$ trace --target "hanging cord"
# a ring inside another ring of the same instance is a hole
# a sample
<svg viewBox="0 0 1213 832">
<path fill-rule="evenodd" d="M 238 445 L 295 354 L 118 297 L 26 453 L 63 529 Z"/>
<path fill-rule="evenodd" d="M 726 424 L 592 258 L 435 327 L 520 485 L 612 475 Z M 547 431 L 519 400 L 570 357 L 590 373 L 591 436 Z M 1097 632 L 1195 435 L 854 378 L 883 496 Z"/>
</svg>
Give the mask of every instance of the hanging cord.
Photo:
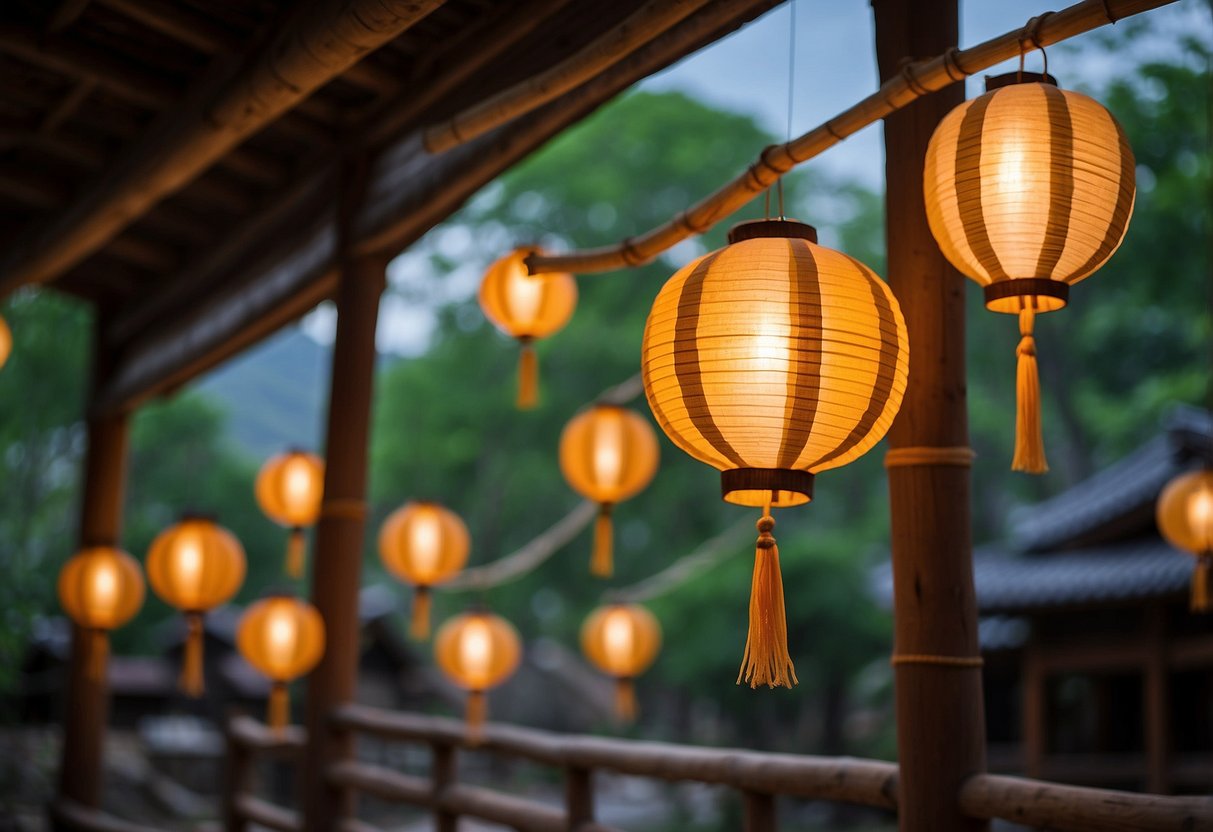
<svg viewBox="0 0 1213 832">
<path fill-rule="evenodd" d="M 787 109 L 785 143 L 791 143 L 793 121 L 795 88 L 794 84 L 795 72 L 796 20 L 796 0 L 789 0 L 788 82 L 787 87 Z M 776 179 L 779 219 L 786 219 L 783 186 L 783 175 Z"/>
<path fill-rule="evenodd" d="M 1043 63 L 1042 75 L 1048 77 L 1048 64 L 1047 53 L 1044 46 L 1039 39 L 1039 30 L 1045 19 L 1053 13 L 1047 11 L 1038 16 L 1031 18 L 1024 28 L 1023 33 L 1019 41 L 1020 50 L 1018 71 L 1016 81 L 1022 83 L 1025 66 L 1025 59 L 1027 51 L 1027 43 L 1031 45 L 1041 52 Z"/>
</svg>

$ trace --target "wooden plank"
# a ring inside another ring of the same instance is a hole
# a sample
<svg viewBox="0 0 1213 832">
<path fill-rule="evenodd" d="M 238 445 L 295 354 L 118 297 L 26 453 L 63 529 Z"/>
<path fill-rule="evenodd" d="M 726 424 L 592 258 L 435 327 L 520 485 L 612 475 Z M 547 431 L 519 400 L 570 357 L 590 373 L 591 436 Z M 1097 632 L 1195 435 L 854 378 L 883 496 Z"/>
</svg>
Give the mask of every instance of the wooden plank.
<svg viewBox="0 0 1213 832">
<path fill-rule="evenodd" d="M 1002 819 L 1026 826 L 1045 828 L 1059 832 L 1184 832 L 1213 829 L 1213 799 L 1194 797 L 1165 797 L 1050 784 L 1020 778 L 985 774 L 975 776 L 966 782 L 960 792 L 960 807 L 969 816 L 985 819 Z"/>
<path fill-rule="evenodd" d="M 435 832 L 458 832 L 458 815 L 442 808 L 437 804 L 444 790 L 457 783 L 457 752 L 454 746 L 443 743 L 431 743 L 432 767 L 430 794 L 434 809 Z"/>
<path fill-rule="evenodd" d="M 747 791 L 743 793 L 744 811 L 743 828 L 744 832 L 774 832 L 777 828 L 777 819 L 774 795 L 761 792 Z"/>
<path fill-rule="evenodd" d="M 585 767 L 571 766 L 565 768 L 565 809 L 569 828 L 575 829 L 594 820 L 594 811 L 593 770 Z"/>
<path fill-rule="evenodd" d="M 1148 637 L 1152 647 L 1142 669 L 1144 716 L 1144 743 L 1147 765 L 1146 789 L 1154 794 L 1167 794 L 1171 791 L 1170 778 L 1171 727 L 1169 714 L 1170 676 L 1166 619 L 1166 608 L 1160 604 L 1153 604 L 1147 612 Z"/>
<path fill-rule="evenodd" d="M 298 813 L 250 795 L 242 795 L 235 801 L 236 813 L 247 821 L 257 825 L 281 832 L 296 832 L 302 828 Z"/>
<path fill-rule="evenodd" d="M 1031 777 L 1041 777 L 1043 761 L 1047 752 L 1048 715 L 1047 706 L 1047 673 L 1040 659 L 1040 645 L 1032 638 L 1024 650 L 1021 667 L 1021 690 L 1023 757 L 1023 770 Z"/>
<path fill-rule="evenodd" d="M 161 200 L 185 186 L 251 134 L 273 122 L 316 89 L 441 5 L 441 0 L 318 0 L 295 7 L 293 15 L 253 54 L 220 81 L 205 77 L 182 99 L 171 116 L 162 120 L 126 150 L 107 172 L 55 218 L 31 230 L 24 245 L 11 251 L 0 266 L 0 293 L 7 293 L 21 284 L 45 281 L 76 265 Z"/>
<path fill-rule="evenodd" d="M 155 828 L 140 825 L 111 816 L 88 806 L 81 805 L 69 799 L 61 798 L 52 802 L 49 807 L 49 814 L 54 832 L 164 832 Z"/>
<path fill-rule="evenodd" d="M 970 467 L 939 462 L 888 466 L 894 594 L 895 699 L 900 777 L 899 828 L 904 832 L 981 832 L 988 824 L 962 815 L 955 799 L 965 779 L 985 770 L 985 729 L 981 668 L 978 664 L 958 665 L 955 660 L 976 660 L 980 655 L 972 564 Z M 909 382 L 900 411 L 888 435 L 890 452 L 903 448 L 968 448 L 966 396 L 964 280 L 948 263 L 934 241 L 925 213 L 922 178 L 925 150 L 936 125 L 965 98 L 963 84 L 954 83 L 935 94 L 922 98 L 885 118 L 886 235 L 888 282 L 899 301 L 911 339 Z M 958 42 L 958 0 L 874 0 L 877 57 L 882 82 L 897 77 L 905 59 L 941 53 Z"/>
</svg>

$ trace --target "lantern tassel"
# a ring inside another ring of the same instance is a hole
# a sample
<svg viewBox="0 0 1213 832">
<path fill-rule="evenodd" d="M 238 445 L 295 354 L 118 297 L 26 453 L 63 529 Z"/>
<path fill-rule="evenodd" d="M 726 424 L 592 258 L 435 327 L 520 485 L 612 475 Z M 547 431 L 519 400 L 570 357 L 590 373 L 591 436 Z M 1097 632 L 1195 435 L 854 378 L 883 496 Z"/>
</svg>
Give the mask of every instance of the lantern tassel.
<svg viewBox="0 0 1213 832">
<path fill-rule="evenodd" d="M 182 670 L 179 682 L 180 688 L 185 694 L 193 698 L 200 698 L 204 692 L 203 663 L 203 651 L 204 641 L 202 621 L 202 615 L 195 613 L 189 613 L 187 617 L 188 632 L 185 644 Z"/>
<path fill-rule="evenodd" d="M 103 682 L 106 676 L 109 653 L 108 635 L 104 629 L 95 629 L 90 632 L 88 646 L 87 676 L 89 680 L 98 683 Z"/>
<path fill-rule="evenodd" d="M 615 711 L 620 720 L 632 724 L 636 719 L 638 710 L 634 680 L 629 677 L 620 677 L 616 679 L 615 694 Z"/>
<path fill-rule="evenodd" d="M 516 405 L 519 410 L 531 410 L 537 405 L 538 397 L 538 361 L 536 352 L 529 340 L 522 340 L 518 369 L 518 389 Z"/>
<path fill-rule="evenodd" d="M 1033 331 L 1035 313 L 1030 307 L 1019 312 L 1021 340 L 1017 348 L 1017 407 L 1016 440 L 1011 470 L 1037 474 L 1047 472 L 1048 468 L 1043 441 L 1038 369 Z"/>
<path fill-rule="evenodd" d="M 291 578 L 298 579 L 303 576 L 306 556 L 306 539 L 302 528 L 294 527 L 289 534 L 285 566 L 286 572 Z"/>
<path fill-rule="evenodd" d="M 414 591 L 410 625 L 410 636 L 413 640 L 420 641 L 426 640 L 430 637 L 431 597 L 428 587 L 422 586 L 417 586 Z"/>
<path fill-rule="evenodd" d="M 1213 611 L 1213 553 L 1198 556 L 1196 567 L 1192 577 L 1190 607 L 1193 612 L 1205 613 Z"/>
<path fill-rule="evenodd" d="M 272 730 L 280 732 L 289 724 L 290 712 L 290 702 L 288 689 L 285 682 L 275 681 L 271 687 L 267 710 L 267 724 Z"/>
<path fill-rule="evenodd" d="M 608 504 L 602 504 L 596 519 L 594 531 L 594 546 L 591 559 L 590 570 L 593 575 L 602 578 L 610 578 L 613 573 L 613 539 L 612 506 Z"/>
<path fill-rule="evenodd" d="M 469 693 L 466 706 L 466 721 L 468 732 L 468 741 L 473 745 L 479 744 L 483 738 L 483 730 L 487 717 L 487 698 L 484 691 L 474 690 Z"/>
<path fill-rule="evenodd" d="M 788 649 L 786 614 L 778 550 L 775 539 L 771 533 L 775 525 L 768 506 L 756 525 L 759 535 L 757 542 L 749 612 L 749 627 L 744 655 L 737 683 L 747 682 L 752 689 L 764 684 L 770 687 L 781 686 L 790 688 L 798 682 Z"/>
</svg>

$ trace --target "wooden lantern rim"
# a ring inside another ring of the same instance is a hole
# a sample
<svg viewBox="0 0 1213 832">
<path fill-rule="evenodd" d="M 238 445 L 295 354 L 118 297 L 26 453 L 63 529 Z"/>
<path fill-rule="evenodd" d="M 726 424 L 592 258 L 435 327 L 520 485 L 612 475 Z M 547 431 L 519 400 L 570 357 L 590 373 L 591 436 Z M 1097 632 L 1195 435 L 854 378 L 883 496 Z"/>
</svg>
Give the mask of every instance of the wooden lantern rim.
<svg viewBox="0 0 1213 832">
<path fill-rule="evenodd" d="M 1017 71 L 998 75 L 985 77 L 985 89 L 987 93 L 997 89 L 1021 84 L 1040 83 L 1059 87 L 1057 80 L 1053 75 L 1045 73 L 1027 72 Z"/>
<path fill-rule="evenodd" d="M 816 227 L 793 219 L 772 219 L 768 218 L 741 222 L 733 226 L 728 233 L 728 241 L 730 245 L 746 240 L 772 238 L 795 238 L 804 239 L 816 244 L 818 240 Z"/>
<path fill-rule="evenodd" d="M 770 503 L 771 507 L 783 507 L 803 504 L 812 501 L 815 476 L 812 472 L 796 469 L 764 468 L 736 468 L 721 471 L 721 497 L 727 502 L 750 506 L 762 505 L 742 496 L 739 492 L 768 492 L 771 496 Z"/>
<path fill-rule="evenodd" d="M 1047 278 L 1017 278 L 997 281 L 983 286 L 986 308 L 992 311 L 1015 314 L 1025 307 L 1037 312 L 1055 311 L 1066 306 L 1068 302 L 1070 285 L 1064 282 Z M 1029 299 L 1025 304 L 1024 298 Z"/>
</svg>

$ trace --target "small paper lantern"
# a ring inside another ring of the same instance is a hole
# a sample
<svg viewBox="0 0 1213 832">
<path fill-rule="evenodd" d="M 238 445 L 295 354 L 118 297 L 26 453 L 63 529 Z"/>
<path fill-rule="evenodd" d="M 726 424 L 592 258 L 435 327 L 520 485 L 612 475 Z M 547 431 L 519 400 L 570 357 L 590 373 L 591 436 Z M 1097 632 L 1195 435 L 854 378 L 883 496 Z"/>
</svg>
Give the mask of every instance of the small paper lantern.
<svg viewBox="0 0 1213 832">
<path fill-rule="evenodd" d="M 470 536 L 464 523 L 455 513 L 436 503 L 423 501 L 408 503 L 388 516 L 380 530 L 379 549 L 381 562 L 398 580 L 414 585 L 414 594 L 410 633 L 415 640 L 428 639 L 430 626 L 430 588 L 454 577 L 466 563 L 470 547 Z"/>
<path fill-rule="evenodd" d="M 288 595 L 273 595 L 250 605 L 241 618 L 237 632 L 237 646 L 244 658 L 255 668 L 271 680 L 271 690 L 266 724 L 279 731 L 289 723 L 289 698 L 287 686 L 293 680 L 310 672 L 323 656 L 325 644 L 325 627 L 321 615 L 311 604 Z"/>
<path fill-rule="evenodd" d="M 618 603 L 600 607 L 588 616 L 581 630 L 582 649 L 589 661 L 616 680 L 616 712 L 621 719 L 630 722 L 635 720 L 637 710 L 634 685 L 634 680 L 652 665 L 658 654 L 661 643 L 661 629 L 656 617 L 644 607 L 634 604 Z"/>
<path fill-rule="evenodd" d="M 137 561 L 123 550 L 109 546 L 92 546 L 82 550 L 69 559 L 60 572 L 58 583 L 58 593 L 61 605 L 72 621 L 90 634 L 88 675 L 97 681 L 104 677 L 108 654 L 108 632 L 128 622 L 141 608 L 144 597 L 144 580 Z"/>
<path fill-rule="evenodd" d="M 261 468 L 255 483 L 255 496 L 263 512 L 273 521 L 290 529 L 286 561 L 286 572 L 297 579 L 303 575 L 305 560 L 305 543 L 304 528 L 313 525 L 319 517 L 323 492 L 324 464 L 320 457 L 300 450 L 292 450 L 270 458 Z"/>
<path fill-rule="evenodd" d="M 4 366 L 10 356 L 12 348 L 12 333 L 7 323 L 3 317 L 0 317 L 0 367 Z"/>
<path fill-rule="evenodd" d="M 209 610 L 228 601 L 239 589 L 245 576 L 246 562 L 244 550 L 235 536 L 209 518 L 198 516 L 188 516 L 161 533 L 153 542 L 146 560 L 146 571 L 153 591 L 166 603 L 182 611 L 186 618 L 188 629 L 180 685 L 186 694 L 197 698 L 203 694 L 203 616 Z"/>
<path fill-rule="evenodd" d="M 690 262 L 669 280 L 655 299 L 644 333 L 641 363 L 646 396 L 659 425 L 677 446 L 695 458 L 720 470 L 724 501 L 762 508 L 751 597 L 749 632 L 739 683 L 792 686 L 797 680 L 788 650 L 782 581 L 770 509 L 809 503 L 815 473 L 849 463 L 867 452 L 885 434 L 901 404 L 908 372 L 908 338 L 898 303 L 885 283 L 864 265 L 842 253 L 817 245 L 815 229 L 794 220 L 766 220 L 739 224 L 730 231 L 729 245 Z"/>
<path fill-rule="evenodd" d="M 477 741 L 487 713 L 486 691 L 503 682 L 513 674 L 521 660 L 521 641 L 514 627 L 503 618 L 481 610 L 474 610 L 452 618 L 441 627 L 435 639 L 435 656 L 440 669 L 456 684 L 469 692 L 466 719 L 472 740 Z"/>
<path fill-rule="evenodd" d="M 1213 467 L 1178 476 L 1163 489 L 1156 505 L 1157 524 L 1165 539 L 1174 546 L 1195 556 L 1197 560 L 1191 587 L 1191 610 L 1199 612 L 1213 611 L 1213 526 Z"/>
<path fill-rule="evenodd" d="M 958 270 L 984 287 L 987 309 L 1019 316 L 1021 340 L 1017 349 L 1017 426 L 1013 470 L 1040 473 L 1048 470 L 1040 422 L 1039 386 L 1033 330 L 1035 313 L 1058 310 L 1067 304 L 1070 286 L 1092 274 L 1108 260 L 1123 240 L 1135 200 L 1135 159 L 1121 127 L 1101 104 L 1082 94 L 1058 89 L 1052 77 L 1024 73 L 1020 84 L 1016 74 L 987 79 L 988 92 L 957 107 L 939 123 L 925 154 L 924 195 L 930 228 L 943 253 Z"/>
<path fill-rule="evenodd" d="M 533 348 L 534 341 L 551 335 L 563 328 L 571 317 L 577 302 L 577 285 L 572 275 L 565 273 L 546 273 L 530 275 L 524 261 L 536 249 L 520 248 L 494 262 L 486 272 L 479 289 L 479 302 L 486 317 L 502 332 L 518 340 L 521 347 L 517 404 L 518 409 L 531 409 L 536 405 L 538 394 L 538 376 L 537 357 Z"/>
<path fill-rule="evenodd" d="M 560 466 L 566 480 L 572 488 L 586 498 L 599 503 L 600 509 L 595 528 L 595 540 L 590 572 L 601 577 L 609 577 L 613 571 L 611 511 L 614 505 L 637 494 L 650 483 L 658 468 L 659 452 L 656 436 L 648 421 L 638 414 L 619 406 L 598 404 L 575 417 L 564 427 L 559 446 Z"/>
</svg>

